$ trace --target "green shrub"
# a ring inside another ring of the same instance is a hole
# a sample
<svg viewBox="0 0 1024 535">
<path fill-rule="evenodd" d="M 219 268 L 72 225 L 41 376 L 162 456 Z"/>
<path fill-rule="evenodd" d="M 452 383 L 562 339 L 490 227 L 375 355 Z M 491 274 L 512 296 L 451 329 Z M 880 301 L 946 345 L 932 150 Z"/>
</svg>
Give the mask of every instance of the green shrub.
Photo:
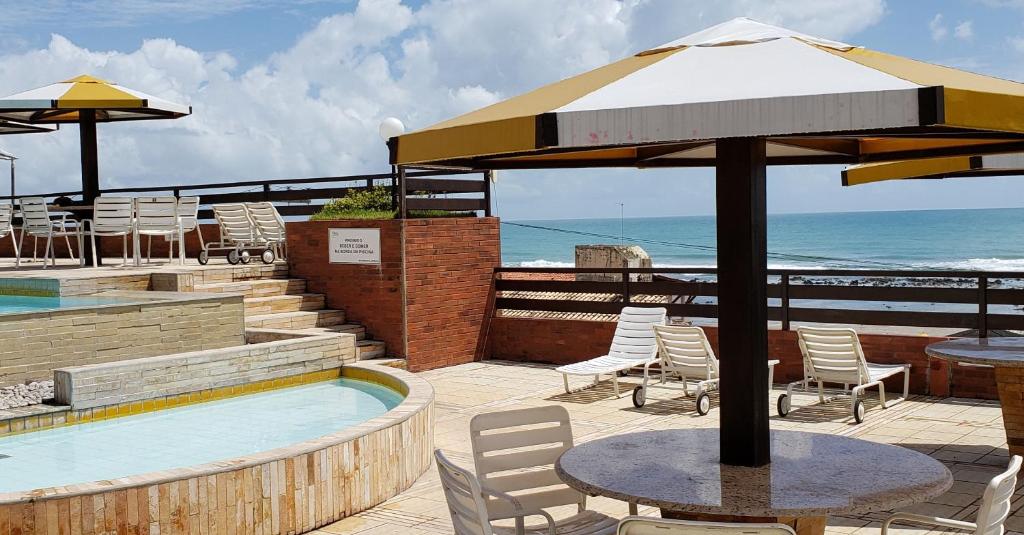
<svg viewBox="0 0 1024 535">
<path fill-rule="evenodd" d="M 396 211 L 391 209 L 391 189 L 386 186 L 375 186 L 368 189 L 353 191 L 345 197 L 332 200 L 324 204 L 321 210 L 310 217 L 311 220 L 362 219 L 392 219 L 396 217 Z M 438 210 L 414 210 L 409 212 L 409 217 L 433 218 L 438 217 L 473 217 L 476 213 L 470 212 L 450 212 Z"/>
</svg>

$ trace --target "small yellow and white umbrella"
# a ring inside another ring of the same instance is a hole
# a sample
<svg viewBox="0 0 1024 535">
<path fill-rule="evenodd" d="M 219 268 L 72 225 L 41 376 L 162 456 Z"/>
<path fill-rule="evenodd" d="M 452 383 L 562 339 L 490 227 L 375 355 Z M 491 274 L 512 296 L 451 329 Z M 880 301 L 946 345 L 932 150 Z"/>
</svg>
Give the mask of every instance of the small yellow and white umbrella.
<svg viewBox="0 0 1024 535">
<path fill-rule="evenodd" d="M 882 163 L 856 165 L 847 167 L 842 173 L 842 185 L 851 186 L 884 181 L 912 179 L 938 179 L 964 177 L 1000 176 L 1024 174 L 1024 153 L 1012 153 L 1010 154 L 992 154 L 921 159 Z"/>
</svg>

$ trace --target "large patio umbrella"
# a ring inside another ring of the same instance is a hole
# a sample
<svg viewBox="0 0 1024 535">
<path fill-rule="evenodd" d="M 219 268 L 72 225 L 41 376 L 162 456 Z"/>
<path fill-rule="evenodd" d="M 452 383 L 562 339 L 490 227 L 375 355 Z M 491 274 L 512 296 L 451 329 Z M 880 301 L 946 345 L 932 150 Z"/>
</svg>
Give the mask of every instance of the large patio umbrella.
<svg viewBox="0 0 1024 535">
<path fill-rule="evenodd" d="M 691 166 L 715 166 L 718 255 L 718 307 L 721 363 L 721 462 L 755 467 L 770 462 L 767 375 L 766 164 L 858 163 L 935 156 L 1024 150 L 1024 85 L 911 60 L 744 19 L 735 19 L 611 64 L 389 141 L 392 163 L 403 167 L 421 165 L 476 169 Z"/>
<path fill-rule="evenodd" d="M 1024 153 L 1012 153 L 1008 154 L 993 154 L 931 158 L 892 162 L 854 165 L 842 170 L 842 185 L 849 186 L 892 180 L 917 179 L 935 179 L 967 177 L 1024 175 Z"/>
<path fill-rule="evenodd" d="M 191 113 L 191 107 L 175 103 L 87 75 L 83 75 L 64 81 L 0 98 L 0 118 L 32 124 L 53 124 L 78 123 L 80 128 L 82 183 L 83 202 L 90 205 L 99 194 L 99 185 L 96 124 L 100 122 L 157 119 L 176 119 Z"/>
</svg>

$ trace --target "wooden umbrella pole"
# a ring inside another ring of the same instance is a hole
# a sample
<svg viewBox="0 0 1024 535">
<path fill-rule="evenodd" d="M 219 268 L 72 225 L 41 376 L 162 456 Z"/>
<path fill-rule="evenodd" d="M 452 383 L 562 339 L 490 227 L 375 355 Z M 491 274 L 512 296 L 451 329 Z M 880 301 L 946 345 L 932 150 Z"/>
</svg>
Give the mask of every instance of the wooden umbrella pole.
<svg viewBox="0 0 1024 535">
<path fill-rule="evenodd" d="M 80 142 L 81 154 L 82 187 L 83 203 L 91 206 L 99 195 L 97 135 L 96 130 L 96 111 L 89 109 L 79 111 Z M 84 258 L 91 258 L 92 248 L 90 240 L 84 240 Z M 97 250 L 97 257 L 98 263 L 102 264 L 102 254 Z M 97 240 L 97 248 L 102 250 L 99 240 Z"/>
<path fill-rule="evenodd" d="M 720 385 L 720 459 L 723 464 L 757 467 L 770 463 L 767 348 L 766 144 L 764 138 L 733 138 L 717 140 L 716 177 L 716 206 L 718 271 L 719 353 L 722 362 Z"/>
</svg>

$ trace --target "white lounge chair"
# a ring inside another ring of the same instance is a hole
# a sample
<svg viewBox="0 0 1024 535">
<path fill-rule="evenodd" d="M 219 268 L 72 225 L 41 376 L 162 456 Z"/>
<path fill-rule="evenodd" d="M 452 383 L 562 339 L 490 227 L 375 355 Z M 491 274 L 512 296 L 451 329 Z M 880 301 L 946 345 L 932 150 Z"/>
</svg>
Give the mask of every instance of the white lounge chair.
<svg viewBox="0 0 1024 535">
<path fill-rule="evenodd" d="M 113 237 L 121 236 L 123 243 L 123 265 L 128 264 L 128 237 L 133 235 L 134 229 L 134 200 L 129 197 L 101 197 L 95 198 L 93 216 L 82 221 L 83 240 L 86 233 L 90 236 L 92 247 L 92 262 L 94 267 L 98 267 L 98 258 L 101 253 L 97 248 L 96 237 L 101 236 Z"/>
<path fill-rule="evenodd" d="M 892 524 L 911 525 L 918 525 L 938 528 L 942 530 L 955 530 L 972 532 L 976 535 L 1001 535 L 1004 531 L 1003 525 L 1011 510 L 1011 503 L 1016 487 L 1017 475 L 1022 463 L 1021 456 L 1014 455 L 1011 459 L 1007 470 L 991 479 L 985 490 L 974 522 L 970 522 L 908 513 L 896 513 L 888 517 L 882 524 L 881 535 L 887 535 Z"/>
<path fill-rule="evenodd" d="M 770 523 L 727 523 L 664 519 L 634 516 L 622 519 L 616 535 L 795 535 L 794 529 L 786 525 Z"/>
<path fill-rule="evenodd" d="M 16 259 L 16 267 L 20 265 L 20 253 L 18 243 L 15 234 L 15 230 L 13 224 L 13 217 L 14 209 L 12 204 L 0 204 L 0 238 L 10 236 Z"/>
<path fill-rule="evenodd" d="M 177 214 L 181 227 L 181 233 L 182 237 L 187 236 L 189 232 L 196 232 L 201 248 L 205 246 L 203 236 L 199 225 L 198 214 L 200 202 L 200 198 L 196 196 L 184 196 L 177 199 Z M 168 237 L 170 242 L 169 247 L 172 254 L 177 240 L 177 235 L 173 234 Z M 186 250 L 183 246 L 180 250 Z"/>
<path fill-rule="evenodd" d="M 801 385 L 806 391 L 810 382 L 816 382 L 819 402 L 825 403 L 835 398 L 825 398 L 823 387 L 825 383 L 843 384 L 843 391 L 849 391 L 851 399 L 851 412 L 857 423 L 861 423 L 865 416 L 865 407 L 860 397 L 867 388 L 878 386 L 880 402 L 883 409 L 906 399 L 909 391 L 909 376 L 910 364 L 887 365 L 870 363 L 866 361 L 857 333 L 852 329 L 801 327 L 797 329 L 800 350 L 803 356 L 804 379 L 788 384 L 786 393 L 780 395 L 777 401 L 778 414 L 784 417 L 789 413 L 794 388 Z M 887 402 L 883 380 L 901 373 L 904 374 L 902 397 Z"/>
<path fill-rule="evenodd" d="M 183 240 L 183 230 L 178 214 L 178 199 L 173 196 L 161 196 L 157 197 L 142 197 L 135 199 L 135 207 L 136 221 L 133 236 L 135 251 L 135 264 L 140 266 L 140 236 L 147 236 L 147 262 L 151 261 L 151 245 L 153 236 L 164 236 L 172 245 L 177 240 L 179 251 L 179 263 L 184 263 L 185 256 Z M 173 247 L 169 245 L 168 257 L 169 261 L 173 260 Z"/>
<path fill-rule="evenodd" d="M 599 382 L 601 375 L 611 375 L 616 397 L 620 396 L 617 374 L 656 361 L 657 347 L 653 326 L 665 324 L 667 313 L 665 308 L 624 307 L 621 312 L 608 354 L 589 360 L 558 367 L 555 371 L 562 372 L 565 392 L 570 393 L 568 375 L 594 376 L 594 385 Z"/>
<path fill-rule="evenodd" d="M 234 265 L 240 263 L 249 263 L 249 255 L 246 249 L 256 247 L 257 234 L 247 207 L 242 203 L 226 203 L 212 205 L 214 215 L 219 227 L 219 239 L 215 242 L 205 243 L 203 249 L 198 258 L 199 263 L 205 265 L 209 260 L 209 253 L 213 250 L 226 250 L 228 263 Z"/>
<path fill-rule="evenodd" d="M 266 264 L 272 264 L 276 258 L 284 258 L 286 249 L 286 228 L 284 220 L 271 202 L 246 203 L 250 218 L 254 226 L 257 245 L 267 248 L 261 254 L 261 260 Z"/>
<path fill-rule="evenodd" d="M 699 327 L 655 325 L 654 329 L 659 353 L 660 380 L 656 383 L 651 382 L 650 373 L 651 363 L 644 365 L 644 379 L 642 384 L 633 390 L 633 403 L 636 408 L 645 405 L 648 388 L 659 388 L 682 391 L 684 395 L 689 396 L 689 383 L 692 378 L 696 389 L 694 394 L 697 412 L 701 415 L 706 415 L 711 408 L 709 392 L 718 388 L 719 382 L 719 363 L 703 329 Z M 778 364 L 779 360 L 769 360 L 767 364 L 769 372 L 768 382 L 770 388 L 773 381 L 774 366 Z M 674 385 L 668 381 L 676 376 L 680 382 Z"/>
<path fill-rule="evenodd" d="M 80 265 L 85 265 L 82 256 L 83 242 L 81 234 L 81 227 L 69 221 L 66 214 L 56 221 L 51 220 L 45 199 L 41 197 L 23 197 L 20 201 L 23 222 L 18 249 L 23 250 L 23 240 L 26 235 L 35 238 L 46 237 L 46 243 L 43 260 L 43 266 L 45 270 L 47 261 L 51 260 L 51 265 L 56 266 L 56 258 L 53 243 L 54 238 L 65 238 L 71 260 L 75 258 L 70 242 L 70 237 L 75 236 L 78 243 Z M 20 266 L 20 256 L 16 263 Z"/>
<path fill-rule="evenodd" d="M 554 533 L 591 534 L 614 534 L 617 520 L 600 513 L 586 509 L 586 495 L 567 486 L 558 477 L 553 466 L 558 457 L 573 446 L 573 435 L 567 411 L 562 406 L 545 406 L 532 408 L 480 414 L 472 418 L 470 424 L 471 442 L 477 475 L 485 495 L 484 502 L 487 512 L 487 521 L 514 519 L 521 533 L 524 516 L 542 515 Z M 555 521 L 543 509 L 565 505 L 577 505 L 577 514 Z M 497 493 L 514 496 L 513 502 Z"/>
</svg>

